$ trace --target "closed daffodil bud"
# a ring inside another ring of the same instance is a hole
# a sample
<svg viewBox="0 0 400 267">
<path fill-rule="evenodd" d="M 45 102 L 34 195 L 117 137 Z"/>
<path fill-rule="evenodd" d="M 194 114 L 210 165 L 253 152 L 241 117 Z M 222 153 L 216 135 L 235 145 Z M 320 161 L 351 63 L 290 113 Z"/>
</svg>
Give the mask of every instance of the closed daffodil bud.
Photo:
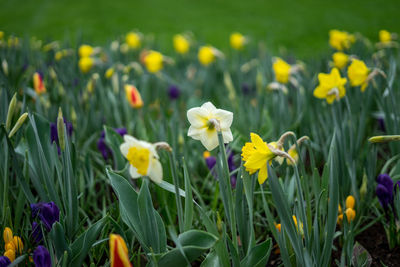
<svg viewBox="0 0 400 267">
<path fill-rule="evenodd" d="M 63 151 L 65 148 L 65 142 L 64 125 L 64 121 L 62 111 L 60 106 L 57 119 L 57 128 L 59 143 L 60 149 Z"/>
<path fill-rule="evenodd" d="M 15 134 L 25 121 L 28 115 L 28 113 L 23 113 L 17 121 L 15 125 L 12 129 L 9 134 L 9 138 L 10 138 Z"/>
<path fill-rule="evenodd" d="M 13 117 L 16 107 L 17 100 L 16 97 L 16 93 L 15 93 L 10 102 L 7 115 L 6 124 L 6 129 L 8 132 L 11 126 L 12 117 Z"/>
</svg>

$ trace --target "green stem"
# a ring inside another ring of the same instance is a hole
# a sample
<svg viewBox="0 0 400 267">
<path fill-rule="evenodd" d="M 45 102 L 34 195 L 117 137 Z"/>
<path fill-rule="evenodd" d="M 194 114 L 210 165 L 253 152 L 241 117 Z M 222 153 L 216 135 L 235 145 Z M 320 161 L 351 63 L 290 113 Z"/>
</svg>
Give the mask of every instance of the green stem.
<svg viewBox="0 0 400 267">
<path fill-rule="evenodd" d="M 174 184 L 175 188 L 175 195 L 177 208 L 178 216 L 179 231 L 181 234 L 184 230 L 183 214 L 183 210 L 180 196 L 179 191 L 179 180 L 177 175 L 175 159 L 174 158 L 173 151 L 172 151 L 168 153 L 169 157 L 170 166 L 172 174 Z"/>
</svg>

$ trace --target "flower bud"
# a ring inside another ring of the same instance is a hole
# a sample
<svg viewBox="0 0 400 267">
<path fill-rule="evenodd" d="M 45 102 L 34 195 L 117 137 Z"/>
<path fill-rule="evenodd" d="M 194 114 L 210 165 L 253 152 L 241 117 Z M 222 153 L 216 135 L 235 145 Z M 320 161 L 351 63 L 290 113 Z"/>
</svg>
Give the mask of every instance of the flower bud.
<svg viewBox="0 0 400 267">
<path fill-rule="evenodd" d="M 8 76 L 8 64 L 6 60 L 4 59 L 3 58 L 2 64 L 2 68 L 5 75 Z"/>
<path fill-rule="evenodd" d="M 61 107 L 59 109 L 57 121 L 57 128 L 59 143 L 61 150 L 64 150 L 65 148 L 65 142 L 64 125 L 64 121 L 62 112 Z"/>
<path fill-rule="evenodd" d="M 355 198 L 353 196 L 349 195 L 346 199 L 346 208 L 354 209 L 355 203 Z"/>
<path fill-rule="evenodd" d="M 25 121 L 27 116 L 28 116 L 28 113 L 26 112 L 24 113 L 23 113 L 17 121 L 15 125 L 10 132 L 8 137 L 10 138 L 15 134 Z"/>
<path fill-rule="evenodd" d="M 351 208 L 347 208 L 345 213 L 346 213 L 347 220 L 349 223 L 354 220 L 354 219 L 356 215 L 355 211 Z"/>
<path fill-rule="evenodd" d="M 17 101 L 16 97 L 16 93 L 15 93 L 10 102 L 7 115 L 6 124 L 6 129 L 8 132 L 11 126 L 12 117 L 13 117 L 15 110 Z"/>
<path fill-rule="evenodd" d="M 13 241 L 13 235 L 12 230 L 8 227 L 6 227 L 3 232 L 3 237 L 4 241 L 6 244 Z"/>
<path fill-rule="evenodd" d="M 24 246 L 23 247 L 23 243 L 20 237 L 18 236 L 14 236 L 13 241 L 14 247 L 15 245 L 15 250 L 19 252 L 21 254 L 23 250 Z"/>
<path fill-rule="evenodd" d="M 372 143 L 381 143 L 395 141 L 400 141 L 400 135 L 388 135 L 384 136 L 376 136 L 369 138 L 369 140 L 368 141 Z"/>
</svg>

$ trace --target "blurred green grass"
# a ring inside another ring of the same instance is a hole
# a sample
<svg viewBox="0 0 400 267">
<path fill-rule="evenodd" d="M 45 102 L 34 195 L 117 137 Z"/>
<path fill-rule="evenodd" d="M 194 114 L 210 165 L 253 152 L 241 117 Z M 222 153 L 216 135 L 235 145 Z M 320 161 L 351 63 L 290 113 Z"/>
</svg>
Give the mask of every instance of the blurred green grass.
<svg viewBox="0 0 400 267">
<path fill-rule="evenodd" d="M 328 31 L 333 28 L 354 32 L 359 32 L 374 41 L 377 40 L 378 31 L 383 28 L 393 32 L 400 32 L 400 21 L 398 14 L 400 7 L 400 0 L 340 0 L 332 1 L 310 0 L 282 0 L 278 1 L 260 0 L 177 0 L 173 1 L 159 0 L 58 0 L 0 0 L 0 30 L 25 36 L 37 36 L 41 38 L 62 39 L 70 38 L 74 40 L 78 38 L 100 45 L 132 29 L 137 29 L 145 33 L 154 33 L 156 40 L 164 50 L 171 51 L 171 35 L 188 30 L 193 31 L 198 39 L 224 49 L 228 47 L 229 34 L 233 31 L 239 31 L 257 40 L 264 40 L 268 48 L 276 51 L 283 46 L 300 57 L 309 57 L 328 50 Z"/>
</svg>

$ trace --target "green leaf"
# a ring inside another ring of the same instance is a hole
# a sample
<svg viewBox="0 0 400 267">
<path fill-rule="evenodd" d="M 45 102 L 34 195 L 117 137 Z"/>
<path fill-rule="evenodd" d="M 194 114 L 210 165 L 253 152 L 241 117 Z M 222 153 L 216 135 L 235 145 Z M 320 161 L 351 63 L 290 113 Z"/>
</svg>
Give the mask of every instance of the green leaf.
<svg viewBox="0 0 400 267">
<path fill-rule="evenodd" d="M 52 227 L 52 229 L 50 233 L 50 236 L 53 242 L 55 249 L 57 259 L 59 259 L 64 255 L 64 251 L 69 251 L 67 252 L 71 253 L 71 250 L 67 243 L 65 239 L 65 234 L 64 230 L 62 226 L 59 222 L 55 222 Z"/>
<path fill-rule="evenodd" d="M 178 239 L 187 258 L 191 263 L 195 260 L 200 256 L 207 250 L 213 247 L 218 238 L 209 233 L 199 230 L 190 230 L 183 233 L 178 236 Z M 162 256 L 157 264 L 164 267 L 169 266 L 182 266 L 186 265 L 186 260 L 177 247 Z"/>
<path fill-rule="evenodd" d="M 218 256 L 215 250 L 213 250 L 207 255 L 206 259 L 202 262 L 201 267 L 220 267 L 219 260 Z"/>
<path fill-rule="evenodd" d="M 242 266 L 262 267 L 266 266 L 271 252 L 272 247 L 272 243 L 271 238 L 268 238 L 267 240 L 262 243 L 257 245 L 251 249 L 249 253 L 241 262 L 241 266 Z"/>
<path fill-rule="evenodd" d="M 192 190 L 190 182 L 190 178 L 188 172 L 186 163 L 184 159 L 183 160 L 184 178 L 185 184 L 185 188 L 186 196 L 185 200 L 184 221 L 184 231 L 188 231 L 192 228 L 193 216 L 193 201 Z"/>
<path fill-rule="evenodd" d="M 92 225 L 73 242 L 71 246 L 71 260 L 68 266 L 81 266 L 87 254 L 92 246 L 96 241 L 102 230 L 104 225 L 108 218 L 105 217 Z"/>
<path fill-rule="evenodd" d="M 104 126 L 105 135 L 105 139 L 106 143 L 110 149 L 111 149 L 114 161 L 114 169 L 118 170 L 122 170 L 125 167 L 126 161 L 120 151 L 120 146 L 122 142 L 123 144 L 123 139 L 115 130 L 110 127 L 106 126 Z"/>
</svg>

